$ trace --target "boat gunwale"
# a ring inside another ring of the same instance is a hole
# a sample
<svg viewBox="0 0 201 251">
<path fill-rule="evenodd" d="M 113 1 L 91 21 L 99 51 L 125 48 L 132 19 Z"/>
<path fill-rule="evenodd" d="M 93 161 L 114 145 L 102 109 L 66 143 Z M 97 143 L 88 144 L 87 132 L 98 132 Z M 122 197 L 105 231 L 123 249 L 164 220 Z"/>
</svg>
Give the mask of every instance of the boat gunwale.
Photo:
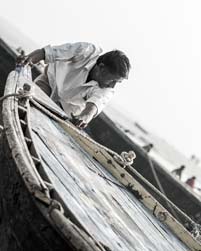
<svg viewBox="0 0 201 251">
<path fill-rule="evenodd" d="M 57 207 L 61 204 L 54 199 L 48 197 L 44 192 L 44 185 L 47 185 L 41 183 L 42 181 L 38 175 L 41 174 L 36 175 L 37 170 L 26 143 L 23 132 L 20 122 L 18 110 L 18 99 L 13 96 L 6 98 L 3 102 L 3 106 L 2 110 L 4 131 L 13 159 L 16 164 L 17 168 L 28 191 L 34 200 L 36 205 L 45 218 L 46 218 L 53 228 L 63 236 L 64 240 L 69 242 L 72 247 L 79 250 L 81 245 L 83 251 L 103 251 L 101 245 L 96 242 L 91 236 L 81 229 L 63 214 L 63 209 Z M 17 84 L 13 75 L 18 73 L 15 71 L 12 71 L 9 75 L 5 87 L 4 95 L 16 93 L 17 89 Z M 40 198 L 42 194 L 45 198 L 45 200 L 49 200 L 48 205 L 44 207 L 44 203 L 37 199 L 39 194 Z M 54 207 L 52 201 L 56 202 Z"/>
</svg>

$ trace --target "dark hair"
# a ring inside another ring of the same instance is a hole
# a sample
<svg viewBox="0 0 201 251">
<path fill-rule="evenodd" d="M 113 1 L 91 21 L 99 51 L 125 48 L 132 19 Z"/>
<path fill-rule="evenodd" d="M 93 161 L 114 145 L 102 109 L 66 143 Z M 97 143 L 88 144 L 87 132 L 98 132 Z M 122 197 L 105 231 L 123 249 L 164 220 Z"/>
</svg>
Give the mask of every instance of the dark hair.
<svg viewBox="0 0 201 251">
<path fill-rule="evenodd" d="M 129 71 L 131 67 L 129 60 L 125 54 L 121 51 L 117 50 L 113 50 L 113 51 L 108 52 L 100 56 L 97 61 L 97 64 L 103 63 L 108 69 L 112 74 L 118 74 L 119 76 L 123 78 L 127 78 L 128 76 Z"/>
</svg>

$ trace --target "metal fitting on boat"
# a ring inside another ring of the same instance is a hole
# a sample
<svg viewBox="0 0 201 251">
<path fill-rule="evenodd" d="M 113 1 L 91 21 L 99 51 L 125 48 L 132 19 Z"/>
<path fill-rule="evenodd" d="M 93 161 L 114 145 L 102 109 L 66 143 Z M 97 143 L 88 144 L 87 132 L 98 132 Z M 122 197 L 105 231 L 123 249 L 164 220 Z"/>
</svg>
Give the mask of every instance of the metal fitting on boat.
<svg viewBox="0 0 201 251">
<path fill-rule="evenodd" d="M 158 211 L 157 219 L 158 217 L 159 221 L 163 222 L 166 221 L 167 217 L 167 212 L 161 212 L 163 211 L 159 212 Z"/>
<path fill-rule="evenodd" d="M 131 150 L 132 151 L 126 152 L 125 151 L 123 152 L 119 155 L 114 155 L 113 157 L 115 160 L 117 162 L 125 168 L 126 166 L 131 165 L 133 164 L 134 160 L 136 157 L 136 156 L 135 152 Z"/>
<path fill-rule="evenodd" d="M 31 85 L 27 83 L 24 83 L 23 88 L 24 92 L 26 92 L 26 93 L 31 91 Z"/>
</svg>

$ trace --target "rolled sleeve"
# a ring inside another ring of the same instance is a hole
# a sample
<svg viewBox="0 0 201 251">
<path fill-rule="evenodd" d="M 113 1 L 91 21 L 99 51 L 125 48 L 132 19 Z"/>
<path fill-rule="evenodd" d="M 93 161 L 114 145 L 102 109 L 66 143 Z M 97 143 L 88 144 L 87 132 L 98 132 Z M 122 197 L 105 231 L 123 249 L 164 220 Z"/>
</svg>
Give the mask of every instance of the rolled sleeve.
<svg viewBox="0 0 201 251">
<path fill-rule="evenodd" d="M 45 52 L 45 63 L 47 64 L 53 62 L 54 62 L 53 53 L 52 47 L 49 45 L 47 46 L 46 46 L 43 48 Z"/>
<path fill-rule="evenodd" d="M 87 98 L 87 103 L 90 102 L 97 106 L 97 112 L 96 116 L 98 115 L 109 102 L 113 96 L 114 94 L 114 89 L 112 88 L 104 88 L 102 89 L 98 87 L 95 87 L 91 92 L 88 99 Z"/>
<path fill-rule="evenodd" d="M 47 45 L 49 46 L 44 47 L 45 53 L 45 63 L 52 63 L 56 61 L 64 61 L 62 62 L 73 60 L 79 60 L 84 59 L 91 56 L 93 53 L 97 54 L 101 52 L 102 50 L 101 48 L 97 47 L 92 44 L 85 42 L 78 42 L 76 43 L 72 43 L 74 44 L 69 43 L 58 46 L 53 46 Z"/>
</svg>

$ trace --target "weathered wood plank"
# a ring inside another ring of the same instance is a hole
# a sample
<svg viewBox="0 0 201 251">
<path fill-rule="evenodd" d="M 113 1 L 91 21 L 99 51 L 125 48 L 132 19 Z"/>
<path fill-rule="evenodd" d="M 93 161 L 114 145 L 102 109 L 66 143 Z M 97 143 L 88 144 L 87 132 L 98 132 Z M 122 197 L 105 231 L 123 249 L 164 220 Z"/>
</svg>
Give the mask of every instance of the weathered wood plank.
<svg viewBox="0 0 201 251">
<path fill-rule="evenodd" d="M 78 222 L 97 240 L 112 250 L 170 250 L 188 250 L 172 233 L 153 217 L 135 197 L 128 191 L 110 174 L 96 161 L 91 157 L 69 136 L 59 126 L 37 110 L 33 108 L 31 110 L 31 120 L 34 131 L 34 140 L 40 152 L 46 172 L 69 210 L 70 210 Z M 101 177 L 100 174 L 106 178 Z"/>
</svg>

